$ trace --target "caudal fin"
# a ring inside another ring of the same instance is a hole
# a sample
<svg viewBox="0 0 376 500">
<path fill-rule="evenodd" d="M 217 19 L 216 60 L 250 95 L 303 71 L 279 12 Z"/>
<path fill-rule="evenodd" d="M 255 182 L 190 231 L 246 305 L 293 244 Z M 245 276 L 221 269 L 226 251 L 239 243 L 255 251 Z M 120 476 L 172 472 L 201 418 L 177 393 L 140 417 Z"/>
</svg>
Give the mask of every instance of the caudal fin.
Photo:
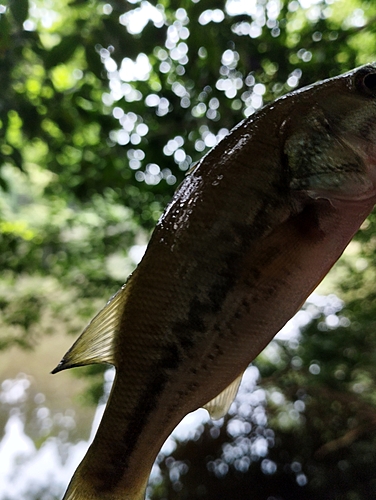
<svg viewBox="0 0 376 500">
<path fill-rule="evenodd" d="M 76 471 L 62 500 L 145 500 L 147 481 L 148 483 L 148 475 L 144 481 L 136 481 L 137 486 L 130 488 L 120 486 L 116 488 L 111 488 L 111 477 L 108 478 L 108 488 L 104 487 L 102 482 L 101 487 L 96 488 L 96 483 L 98 483 L 97 477 L 90 481 L 90 474 L 87 474 L 87 457 L 85 457 Z M 98 460 L 102 459 L 99 456 Z"/>
</svg>

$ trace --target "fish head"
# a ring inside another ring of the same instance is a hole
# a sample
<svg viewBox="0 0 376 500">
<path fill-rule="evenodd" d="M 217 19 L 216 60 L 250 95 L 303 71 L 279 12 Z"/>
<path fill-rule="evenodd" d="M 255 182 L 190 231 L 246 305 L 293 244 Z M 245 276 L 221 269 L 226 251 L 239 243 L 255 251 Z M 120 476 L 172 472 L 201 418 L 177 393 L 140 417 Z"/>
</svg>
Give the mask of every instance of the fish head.
<svg viewBox="0 0 376 500">
<path fill-rule="evenodd" d="M 332 200 L 360 201 L 375 197 L 376 193 L 376 63 L 364 66 L 343 75 L 309 86 L 293 94 L 291 111 L 281 127 L 282 146 L 289 172 L 290 188 L 307 193 L 312 199 L 325 198 Z"/>
</svg>

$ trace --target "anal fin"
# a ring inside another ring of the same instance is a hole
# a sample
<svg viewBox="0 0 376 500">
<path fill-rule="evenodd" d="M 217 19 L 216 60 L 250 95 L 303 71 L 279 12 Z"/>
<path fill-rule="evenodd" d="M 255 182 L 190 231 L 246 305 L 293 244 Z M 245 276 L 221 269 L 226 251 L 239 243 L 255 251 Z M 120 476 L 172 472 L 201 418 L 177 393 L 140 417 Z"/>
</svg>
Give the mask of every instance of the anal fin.
<svg viewBox="0 0 376 500">
<path fill-rule="evenodd" d="M 124 306 L 127 296 L 125 284 L 108 302 L 106 306 L 96 315 L 73 345 L 67 352 L 56 368 L 51 372 L 53 374 L 66 369 L 78 366 L 100 363 L 105 363 L 114 364 L 114 340 L 119 330 Z"/>
<path fill-rule="evenodd" d="M 243 374 L 243 373 L 235 379 L 228 387 L 220 393 L 213 399 L 203 406 L 209 413 L 212 420 L 217 420 L 223 417 L 228 411 L 237 393 Z"/>
</svg>

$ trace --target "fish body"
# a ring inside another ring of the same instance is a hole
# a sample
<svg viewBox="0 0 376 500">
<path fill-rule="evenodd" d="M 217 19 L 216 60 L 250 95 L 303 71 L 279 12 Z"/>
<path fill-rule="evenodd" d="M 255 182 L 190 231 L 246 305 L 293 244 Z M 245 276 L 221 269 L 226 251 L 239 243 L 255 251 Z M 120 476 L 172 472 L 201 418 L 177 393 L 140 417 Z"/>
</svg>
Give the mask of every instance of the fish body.
<svg viewBox="0 0 376 500">
<path fill-rule="evenodd" d="M 244 370 L 295 313 L 337 260 L 376 202 L 376 63 L 291 93 L 277 100 L 242 122 L 203 158 L 181 185 L 156 226 L 142 261 L 123 287 L 93 320 L 53 372 L 90 363 L 107 362 L 116 366 L 116 376 L 108 403 L 95 439 L 73 477 L 64 500 L 143 500 L 151 466 L 159 450 L 172 430 L 187 413 L 205 405 L 216 418 L 225 414 L 235 395 Z"/>
</svg>

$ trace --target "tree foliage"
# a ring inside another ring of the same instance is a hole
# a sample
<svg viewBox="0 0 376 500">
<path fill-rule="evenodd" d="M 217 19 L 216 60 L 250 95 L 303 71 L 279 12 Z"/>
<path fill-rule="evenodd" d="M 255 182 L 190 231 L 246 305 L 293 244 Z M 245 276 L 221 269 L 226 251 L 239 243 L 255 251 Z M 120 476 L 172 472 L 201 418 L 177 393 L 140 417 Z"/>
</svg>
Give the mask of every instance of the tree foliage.
<svg viewBox="0 0 376 500">
<path fill-rule="evenodd" d="M 135 1 L 55 0 L 47 5 L 43 1 L 13 0 L 0 6 L 0 258 L 2 270 L 0 292 L 0 320 L 3 325 L 0 350 L 15 343 L 27 347 L 56 328 L 76 332 L 83 318 L 90 318 L 97 308 L 97 299 L 110 296 L 131 270 L 137 259 L 133 258 L 187 169 L 243 118 L 291 89 L 343 72 L 374 59 L 376 4 L 366 0 L 336 1 L 257 0 L 253 1 L 185 0 Z M 375 375 L 375 216 L 371 214 L 333 275 L 333 289 L 344 301 L 344 305 L 333 299 L 306 306 L 307 321 L 294 341 L 276 341 L 257 361 L 266 398 L 256 407 L 249 403 L 244 415 L 237 406 L 220 428 L 207 423 L 198 440 L 184 444 L 160 465 L 165 482 L 154 489 L 153 498 L 191 498 L 373 498 L 376 488 L 373 473 L 376 458 L 373 449 L 376 422 L 374 385 Z M 251 450 L 258 435 L 268 443 L 264 456 Z M 241 421 L 239 436 L 229 431 L 235 418 Z M 224 453 L 228 446 L 239 447 L 232 459 Z M 260 422 L 254 409 L 265 408 L 265 419 Z"/>
</svg>

